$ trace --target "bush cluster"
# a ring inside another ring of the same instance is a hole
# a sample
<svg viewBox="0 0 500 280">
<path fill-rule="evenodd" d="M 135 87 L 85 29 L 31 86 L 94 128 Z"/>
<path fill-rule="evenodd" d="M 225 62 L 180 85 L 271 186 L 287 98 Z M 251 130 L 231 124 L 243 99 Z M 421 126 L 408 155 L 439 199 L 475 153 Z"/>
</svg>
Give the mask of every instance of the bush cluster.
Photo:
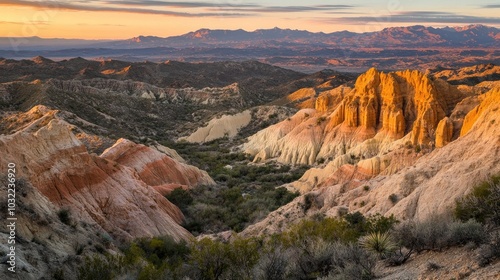
<svg viewBox="0 0 500 280">
<path fill-rule="evenodd" d="M 494 176 L 488 181 L 482 183 L 475 187 L 470 194 L 459 200 L 457 202 L 455 210 L 455 216 L 459 219 L 463 221 L 474 219 L 483 223 L 490 223 L 496 226 L 500 226 L 500 176 Z"/>
<path fill-rule="evenodd" d="M 283 188 L 276 188 L 283 184 L 292 182 L 300 178 L 309 167 L 301 166 L 294 167 L 272 163 L 258 165 L 250 163 L 250 158 L 242 153 L 231 153 L 228 149 L 223 147 L 228 139 L 220 139 L 202 145 L 184 142 L 172 143 L 163 143 L 176 149 L 189 163 L 207 171 L 212 178 L 217 182 L 217 186 L 203 186 L 187 191 L 177 189 L 165 197 L 179 207 L 186 217 L 184 226 L 195 235 L 202 233 L 211 233 L 229 230 L 240 231 L 245 227 L 262 219 L 270 212 L 293 200 L 298 194 L 292 193 Z"/>
<path fill-rule="evenodd" d="M 284 188 L 279 188 L 268 186 L 263 186 L 256 188 L 249 188 L 246 190 L 241 187 L 213 186 L 202 186 L 188 191 L 180 189 L 175 190 L 165 197 L 178 206 L 185 215 L 185 228 L 196 235 L 202 233 L 211 233 L 229 230 L 240 231 L 250 224 L 252 224 L 264 218 L 268 213 L 293 200 L 298 194 L 292 193 Z"/>
</svg>

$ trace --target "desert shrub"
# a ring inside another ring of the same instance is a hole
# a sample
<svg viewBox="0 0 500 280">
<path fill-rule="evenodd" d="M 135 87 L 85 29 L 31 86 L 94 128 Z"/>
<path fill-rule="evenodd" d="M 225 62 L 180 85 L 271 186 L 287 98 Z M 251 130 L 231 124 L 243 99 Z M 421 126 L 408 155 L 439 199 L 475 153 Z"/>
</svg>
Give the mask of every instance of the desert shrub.
<svg viewBox="0 0 500 280">
<path fill-rule="evenodd" d="M 367 250 L 378 255 L 383 258 L 389 255 L 396 250 L 396 244 L 388 233 L 373 232 L 368 235 L 361 237 L 359 241 L 360 245 Z"/>
<path fill-rule="evenodd" d="M 258 240 L 253 238 L 245 239 L 241 238 L 237 238 L 229 244 L 229 269 L 227 278 L 232 279 L 246 279 L 250 280 L 253 279 L 252 269 L 256 265 L 259 260 L 259 251 L 261 244 Z"/>
<path fill-rule="evenodd" d="M 355 242 L 362 234 L 354 228 L 349 225 L 349 223 L 342 219 L 334 218 L 326 218 L 320 221 L 310 220 L 303 220 L 297 224 L 292 226 L 288 231 L 278 236 L 282 244 L 286 247 L 291 247 L 308 240 L 321 239 L 328 242 L 333 242 L 337 241 L 344 242 Z"/>
<path fill-rule="evenodd" d="M 226 230 L 240 231 L 247 225 L 260 220 L 268 213 L 293 200 L 298 194 L 289 192 L 286 188 L 276 188 L 272 186 L 262 186 L 258 188 L 244 190 L 243 188 L 239 187 L 228 188 L 223 186 L 211 187 L 209 186 L 201 187 L 188 191 L 194 201 L 191 205 L 187 206 L 184 212 L 186 218 L 185 227 L 190 231 L 195 234 L 203 232 L 218 232 Z"/>
<path fill-rule="evenodd" d="M 155 280 L 166 279 L 167 271 L 164 266 L 159 268 L 152 264 L 146 264 L 141 270 L 137 278 L 139 280 Z"/>
<path fill-rule="evenodd" d="M 386 255 L 384 261 L 387 265 L 392 266 L 398 266 L 404 264 L 411 256 L 414 251 L 413 249 L 409 249 L 402 246 L 400 246 L 395 250 Z"/>
<path fill-rule="evenodd" d="M 321 277 L 328 276 L 333 267 L 333 258 L 336 248 L 333 243 L 324 240 L 320 238 L 316 238 L 312 237 L 301 240 L 302 242 L 291 248 L 292 256 L 291 260 L 292 262 L 292 274 L 300 279 L 314 279 Z"/>
<path fill-rule="evenodd" d="M 322 125 L 320 124 L 326 121 L 326 117 L 322 116 L 322 117 L 317 118 L 316 123 L 318 125 Z"/>
<path fill-rule="evenodd" d="M 424 221 L 418 222 L 411 221 L 405 222 L 395 228 L 392 234 L 397 242 L 401 245 L 413 251 L 420 252 L 424 250 L 439 250 L 448 245 L 446 238 L 449 227 L 449 223 L 445 218 L 434 216 Z"/>
<path fill-rule="evenodd" d="M 489 264 L 500 257 L 500 231 L 495 231 L 497 232 L 492 232 L 490 235 L 489 241 L 487 244 L 483 244 L 479 249 L 479 252 L 477 257 L 477 261 L 480 266 L 483 267 Z"/>
<path fill-rule="evenodd" d="M 488 237 L 483 225 L 478 222 L 474 220 L 470 220 L 464 223 L 460 222 L 454 222 L 450 224 L 449 228 L 449 232 L 447 240 L 447 244 L 452 246 L 457 245 L 464 245 L 470 242 L 472 242 L 478 245 L 486 242 Z"/>
<path fill-rule="evenodd" d="M 470 193 L 463 198 L 457 201 L 454 214 L 459 219 L 463 221 L 474 219 L 480 222 L 484 223 L 488 222 L 498 226 L 500 223 L 500 203 L 497 202 L 500 201 L 500 176 L 494 176 L 490 181 L 484 182 L 474 188 L 471 193 Z"/>
<path fill-rule="evenodd" d="M 79 267 L 78 272 L 78 280 L 108 280 L 113 279 L 122 273 L 125 267 L 124 258 L 120 256 L 111 255 L 107 255 L 103 257 L 95 255 L 91 257 L 85 257 L 83 265 Z"/>
<path fill-rule="evenodd" d="M 433 216 L 426 220 L 418 222 L 413 221 L 405 222 L 398 226 L 391 232 L 394 239 L 400 246 L 404 247 L 410 251 L 420 252 L 424 250 L 441 250 L 448 247 L 466 244 L 472 242 L 478 245 L 486 242 L 487 238 L 485 231 L 482 225 L 476 221 L 470 220 L 464 223 L 459 221 L 451 221 L 445 217 Z M 396 259 L 403 256 L 395 256 Z"/>
<path fill-rule="evenodd" d="M 428 262 L 427 265 L 427 269 L 428 271 L 432 271 L 439 270 L 442 266 L 439 265 L 439 264 L 432 262 Z"/>
<path fill-rule="evenodd" d="M 312 207 L 316 205 L 316 197 L 315 195 L 311 193 L 306 193 L 308 194 L 304 195 L 302 207 L 303 211 L 306 212 Z"/>
<path fill-rule="evenodd" d="M 61 222 L 67 225 L 71 225 L 72 221 L 71 217 L 71 213 L 69 209 L 65 208 L 61 208 L 57 213 L 58 216 Z"/>
<path fill-rule="evenodd" d="M 134 242 L 132 242 L 128 247 L 123 250 L 124 256 L 124 261 L 126 265 L 133 265 L 137 263 L 145 254 L 144 250 L 143 250 Z"/>
<path fill-rule="evenodd" d="M 353 280 L 355 279 L 366 280 L 375 278 L 374 271 L 376 262 L 376 258 L 370 253 L 364 250 L 357 245 L 352 243 L 348 244 L 336 243 L 334 245 L 332 260 L 332 269 L 327 277 L 321 279 L 329 280 L 344 279 Z"/>
<path fill-rule="evenodd" d="M 392 204 L 395 205 L 398 201 L 398 196 L 396 194 L 392 194 L 388 197 Z"/>
<path fill-rule="evenodd" d="M 345 214 L 344 219 L 363 236 L 368 233 L 377 232 L 384 233 L 390 230 L 394 225 L 398 223 L 397 219 L 392 215 L 388 217 L 383 216 L 379 214 L 374 215 L 367 217 L 363 216 L 358 210 L 357 212 Z"/>
<path fill-rule="evenodd" d="M 253 274 L 255 279 L 264 280 L 283 280 L 290 279 L 289 274 L 290 274 L 289 261 L 290 257 L 288 251 L 281 247 L 275 247 L 271 249 L 273 250 L 268 250 L 259 258 L 258 262 L 255 266 Z"/>
<path fill-rule="evenodd" d="M 171 192 L 167 195 L 165 197 L 171 202 L 181 209 L 183 213 L 187 207 L 192 204 L 194 200 L 190 193 L 187 191 L 181 188 L 176 188 Z"/>
<path fill-rule="evenodd" d="M 193 242 L 191 249 L 191 253 L 189 257 L 189 262 L 193 268 L 194 278 L 198 279 L 208 280 L 221 279 L 222 274 L 226 273 L 230 266 L 230 252 L 229 254 L 230 247 L 226 244 L 206 238 Z"/>
<path fill-rule="evenodd" d="M 126 259 L 129 263 L 133 263 L 138 258 L 142 256 L 143 257 L 158 268 L 162 266 L 165 261 L 171 266 L 175 266 L 186 260 L 190 252 L 190 248 L 185 241 L 177 242 L 170 237 L 166 236 L 162 236 L 160 237 L 155 237 L 150 239 L 146 238 L 142 238 L 137 240 L 130 245 L 126 254 L 127 258 Z"/>
</svg>

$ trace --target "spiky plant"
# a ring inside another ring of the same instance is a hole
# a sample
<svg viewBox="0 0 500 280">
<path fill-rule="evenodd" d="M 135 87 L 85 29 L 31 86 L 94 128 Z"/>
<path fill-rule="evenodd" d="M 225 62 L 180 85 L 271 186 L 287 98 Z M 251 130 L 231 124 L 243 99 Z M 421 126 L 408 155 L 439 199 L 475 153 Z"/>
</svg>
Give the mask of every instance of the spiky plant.
<svg viewBox="0 0 500 280">
<path fill-rule="evenodd" d="M 366 249 L 376 254 L 380 257 L 383 258 L 393 252 L 397 247 L 396 243 L 392 239 L 388 233 L 373 232 L 363 237 L 359 241 L 360 245 Z"/>
</svg>

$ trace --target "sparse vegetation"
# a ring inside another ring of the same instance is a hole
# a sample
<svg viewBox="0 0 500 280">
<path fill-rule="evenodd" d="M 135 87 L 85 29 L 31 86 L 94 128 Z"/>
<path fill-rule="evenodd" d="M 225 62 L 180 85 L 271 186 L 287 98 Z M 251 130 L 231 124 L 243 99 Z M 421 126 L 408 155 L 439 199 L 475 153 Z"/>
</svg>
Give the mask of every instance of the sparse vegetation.
<svg viewBox="0 0 500 280">
<path fill-rule="evenodd" d="M 268 213 L 289 202 L 299 195 L 277 186 L 294 181 L 300 178 L 308 168 L 307 166 L 292 167 L 275 163 L 260 164 L 258 165 L 251 163 L 249 157 L 242 153 L 230 153 L 229 149 L 223 147 L 226 140 L 222 139 L 201 145 L 184 142 L 174 143 L 163 143 L 175 148 L 191 164 L 207 171 L 212 178 L 217 182 L 217 186 L 201 186 L 188 191 L 180 189 L 175 190 L 165 197 L 178 206 L 186 216 L 186 220 L 184 226 L 194 234 L 218 232 L 231 229 L 239 232 L 249 224 L 259 221 Z"/>
<path fill-rule="evenodd" d="M 71 225 L 72 221 L 71 217 L 71 213 L 69 209 L 65 208 L 61 208 L 57 213 L 58 216 L 61 222 L 67 225 Z"/>
<path fill-rule="evenodd" d="M 494 176 L 488 181 L 482 183 L 475 187 L 470 194 L 457 201 L 455 211 L 454 213 L 457 218 L 463 221 L 466 221 L 470 219 L 474 219 L 483 223 L 490 223 L 497 226 L 500 225 L 500 176 Z"/>
<path fill-rule="evenodd" d="M 218 232 L 231 229 L 236 231 L 240 231 L 247 225 L 258 221 L 265 217 L 266 214 L 289 202 L 297 196 L 297 194 L 292 193 L 283 188 L 279 188 L 268 186 L 263 186 L 256 188 L 248 188 L 244 189 L 239 186 L 228 187 L 223 186 L 201 186 L 188 191 L 179 189 L 165 197 L 178 205 L 185 215 L 186 218 L 184 226 L 194 234 L 210 232 Z"/>
<path fill-rule="evenodd" d="M 398 196 L 396 194 L 392 194 L 388 197 L 392 204 L 395 205 L 398 201 Z"/>
<path fill-rule="evenodd" d="M 326 121 L 326 117 L 322 116 L 322 117 L 317 118 L 316 123 L 317 125 L 321 125 L 322 123 Z"/>
</svg>

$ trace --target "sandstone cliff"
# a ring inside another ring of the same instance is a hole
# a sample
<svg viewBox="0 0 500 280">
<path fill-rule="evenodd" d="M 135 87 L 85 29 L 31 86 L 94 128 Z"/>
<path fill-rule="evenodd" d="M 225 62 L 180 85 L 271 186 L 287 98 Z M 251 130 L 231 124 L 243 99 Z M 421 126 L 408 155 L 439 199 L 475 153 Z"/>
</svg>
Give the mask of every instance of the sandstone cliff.
<svg viewBox="0 0 500 280">
<path fill-rule="evenodd" d="M 461 121 L 457 118 L 453 121 L 444 119 L 451 115 L 456 104 L 472 93 L 465 93 L 441 80 L 435 80 L 417 71 L 406 71 L 390 73 L 382 73 L 373 68 L 357 78 L 354 88 L 341 87 L 325 91 L 315 97 L 312 108 L 302 110 L 287 120 L 270 127 L 250 137 L 248 142 L 241 147 L 243 151 L 254 156 L 256 161 L 274 158 L 283 163 L 298 164 L 314 164 L 318 161 L 329 161 L 337 168 L 345 162 L 342 155 L 349 155 L 350 163 L 357 161 L 387 154 L 407 143 L 414 146 L 424 147 L 442 146 L 454 139 L 453 131 L 461 126 Z M 371 172 L 376 175 L 390 165 L 390 162 L 383 164 L 382 168 L 375 168 L 378 172 Z M 385 161 L 390 160 L 387 156 Z"/>
<path fill-rule="evenodd" d="M 466 194 L 477 184 L 500 172 L 500 89 L 496 88 L 481 97 L 482 102 L 478 106 L 468 113 L 466 119 L 470 124 L 462 136 L 457 139 L 418 158 L 408 159 L 412 163 L 389 176 L 383 172 L 379 175 L 366 176 L 364 169 L 385 168 L 384 156 L 367 161 L 360 161 L 354 165 L 349 163 L 350 157 L 331 162 L 323 168 L 312 169 L 303 177 L 308 177 L 309 182 L 317 181 L 306 190 L 314 189 L 272 213 L 264 220 L 246 229 L 243 235 L 251 235 L 276 232 L 305 217 L 320 213 L 330 216 L 337 216 L 343 213 L 359 211 L 368 215 L 379 213 L 386 215 L 394 214 L 398 219 L 425 219 L 432 214 L 448 213 L 453 209 L 456 199 Z M 445 134 L 450 135 L 449 120 L 444 119 L 441 125 Z M 407 153 L 403 148 L 391 157 L 403 159 Z M 306 198 L 311 203 L 308 209 L 304 208 Z M 316 175 L 316 180 L 312 179 Z"/>
</svg>

